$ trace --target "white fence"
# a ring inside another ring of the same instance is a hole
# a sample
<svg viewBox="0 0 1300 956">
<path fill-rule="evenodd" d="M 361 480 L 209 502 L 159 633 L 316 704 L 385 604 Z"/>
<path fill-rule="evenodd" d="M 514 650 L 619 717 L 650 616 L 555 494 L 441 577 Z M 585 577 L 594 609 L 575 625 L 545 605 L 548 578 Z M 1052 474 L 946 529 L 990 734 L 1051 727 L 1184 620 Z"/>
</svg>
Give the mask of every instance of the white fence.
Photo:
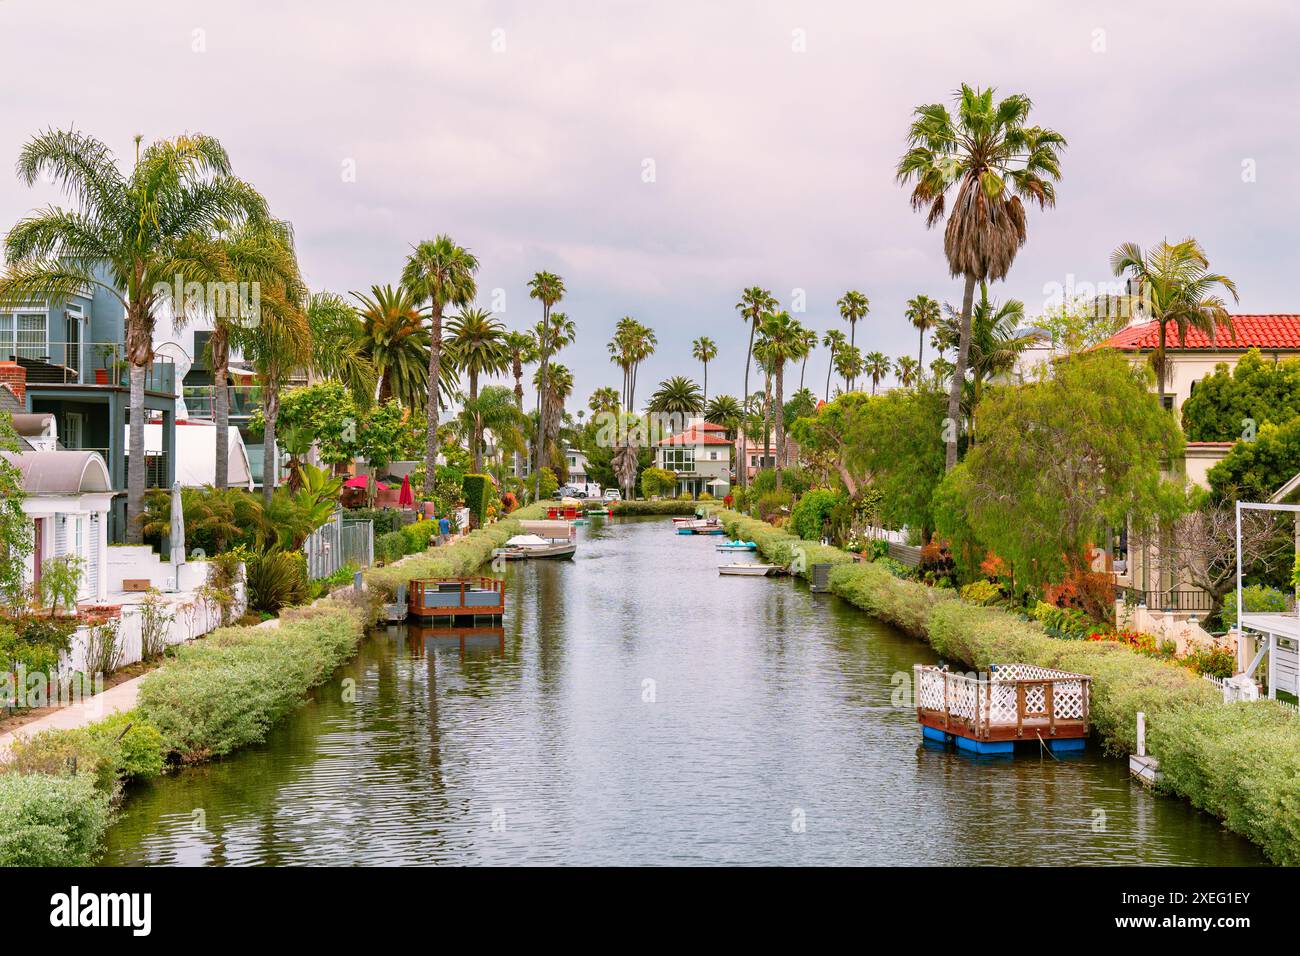
<svg viewBox="0 0 1300 956">
<path fill-rule="evenodd" d="M 304 543 L 304 551 L 307 559 L 309 579 L 316 580 L 328 577 L 351 562 L 363 568 L 373 565 L 373 522 L 369 520 L 344 520 L 344 511 L 336 511 L 331 519 L 311 534 Z"/>
</svg>

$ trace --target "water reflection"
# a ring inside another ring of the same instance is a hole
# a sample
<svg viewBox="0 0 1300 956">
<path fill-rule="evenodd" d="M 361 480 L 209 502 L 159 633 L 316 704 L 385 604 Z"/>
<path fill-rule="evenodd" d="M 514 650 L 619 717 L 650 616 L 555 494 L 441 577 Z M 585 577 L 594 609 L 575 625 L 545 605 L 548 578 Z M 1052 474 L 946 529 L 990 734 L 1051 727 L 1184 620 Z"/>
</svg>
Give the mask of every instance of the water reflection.
<svg viewBox="0 0 1300 956">
<path fill-rule="evenodd" d="M 350 664 L 257 748 L 137 789 L 110 835 L 106 862 L 115 864 L 592 863 L 878 863 L 883 864 L 1258 863 L 1256 849 L 1180 802 L 1156 797 L 1130 782 L 1124 763 L 1089 750 L 1063 761 L 1032 753 L 990 762 L 924 744 L 913 711 L 893 706 L 894 676 L 935 658 L 929 648 L 881 625 L 829 595 L 814 595 L 793 579 L 719 577 L 713 539 L 674 535 L 667 520 L 596 520 L 581 529 L 579 551 L 573 562 L 515 562 L 507 569 L 507 613 L 499 628 L 400 627 L 379 630 Z M 194 809 L 204 810 L 204 828 L 193 828 Z"/>
</svg>

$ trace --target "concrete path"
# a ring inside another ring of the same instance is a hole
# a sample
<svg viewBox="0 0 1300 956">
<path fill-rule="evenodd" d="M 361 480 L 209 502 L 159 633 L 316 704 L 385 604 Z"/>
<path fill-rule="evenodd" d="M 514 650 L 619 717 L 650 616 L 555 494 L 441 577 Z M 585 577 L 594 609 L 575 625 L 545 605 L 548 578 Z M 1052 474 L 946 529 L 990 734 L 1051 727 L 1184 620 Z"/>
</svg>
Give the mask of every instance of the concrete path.
<svg viewBox="0 0 1300 956">
<path fill-rule="evenodd" d="M 7 757 L 12 743 L 17 736 L 31 736 L 46 730 L 79 728 L 96 722 L 116 713 L 133 709 L 136 704 L 139 683 L 146 675 L 141 676 L 118 684 L 100 694 L 85 699 L 74 705 L 61 708 L 25 724 L 12 731 L 0 735 L 0 759 Z"/>
</svg>

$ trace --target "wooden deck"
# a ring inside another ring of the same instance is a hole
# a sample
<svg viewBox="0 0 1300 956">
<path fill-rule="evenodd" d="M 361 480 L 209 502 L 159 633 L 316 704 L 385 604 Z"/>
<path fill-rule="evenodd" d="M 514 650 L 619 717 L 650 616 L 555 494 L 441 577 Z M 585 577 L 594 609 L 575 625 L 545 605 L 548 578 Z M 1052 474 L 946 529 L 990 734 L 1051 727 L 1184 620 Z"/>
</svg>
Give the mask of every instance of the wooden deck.
<svg viewBox="0 0 1300 956">
<path fill-rule="evenodd" d="M 1024 664 L 997 665 L 988 677 L 974 678 L 929 665 L 915 665 L 918 721 L 931 731 L 927 738 L 973 742 L 979 752 L 1008 752 L 1017 741 L 1081 741 L 1088 736 L 1090 677 Z"/>
<path fill-rule="evenodd" d="M 499 618 L 505 613 L 504 579 L 485 577 L 474 578 L 414 579 L 409 582 L 408 610 L 411 617 L 428 620 L 437 618 L 454 620 L 486 617 Z"/>
</svg>

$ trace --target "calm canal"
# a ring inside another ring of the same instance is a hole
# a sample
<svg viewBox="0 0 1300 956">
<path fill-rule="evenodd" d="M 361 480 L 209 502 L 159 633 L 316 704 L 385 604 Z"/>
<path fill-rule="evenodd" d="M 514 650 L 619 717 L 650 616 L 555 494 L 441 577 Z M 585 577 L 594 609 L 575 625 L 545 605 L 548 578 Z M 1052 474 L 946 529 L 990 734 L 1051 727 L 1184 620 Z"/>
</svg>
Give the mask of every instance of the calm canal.
<svg viewBox="0 0 1300 956">
<path fill-rule="evenodd" d="M 979 760 L 923 744 L 913 711 L 891 708 L 892 676 L 935 658 L 928 646 L 900 635 L 830 595 L 814 595 L 791 579 L 719 578 L 714 538 L 675 536 L 668 519 L 599 520 L 582 529 L 573 562 L 522 562 L 510 565 L 505 627 L 452 637 L 413 627 L 382 629 L 365 642 L 359 655 L 256 748 L 134 789 L 112 831 L 103 862 L 114 865 L 559 864 L 1260 864 L 1256 848 L 1178 800 L 1155 797 L 1129 781 L 1126 764 L 1090 750 L 1062 760 L 1034 755 Z"/>
</svg>

